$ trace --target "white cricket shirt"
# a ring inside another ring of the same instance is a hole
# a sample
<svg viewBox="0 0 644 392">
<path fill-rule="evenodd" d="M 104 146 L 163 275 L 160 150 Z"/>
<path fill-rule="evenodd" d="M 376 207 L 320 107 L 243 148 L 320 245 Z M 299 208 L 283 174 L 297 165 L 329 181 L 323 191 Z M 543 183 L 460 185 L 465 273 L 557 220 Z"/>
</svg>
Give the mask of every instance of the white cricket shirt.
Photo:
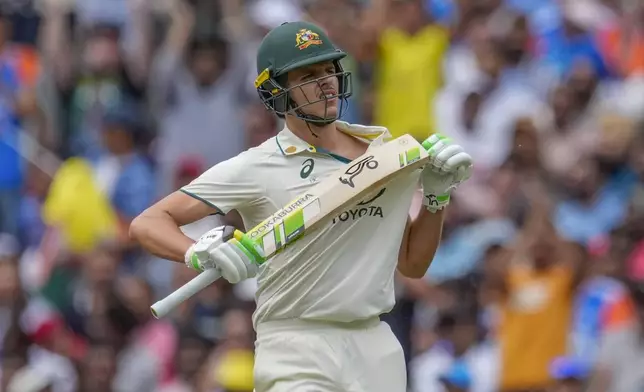
<svg viewBox="0 0 644 392">
<path fill-rule="evenodd" d="M 417 187 L 420 170 L 396 179 L 385 187 L 374 192 L 327 223 L 311 231 L 268 261 L 260 269 L 256 294 L 257 306 L 253 319 L 255 326 L 263 321 L 296 318 L 302 319 L 347 322 L 369 318 L 390 311 L 394 304 L 394 278 L 399 250 L 413 195 Z M 318 151 L 285 128 L 275 137 L 231 159 L 216 165 L 181 190 L 215 207 L 225 214 L 234 208 L 240 213 L 246 228 L 252 228 L 300 194 L 349 162 L 347 159 Z M 351 131 L 351 135 L 373 145 L 380 145 L 392 136 L 384 128 L 381 132 Z"/>
</svg>

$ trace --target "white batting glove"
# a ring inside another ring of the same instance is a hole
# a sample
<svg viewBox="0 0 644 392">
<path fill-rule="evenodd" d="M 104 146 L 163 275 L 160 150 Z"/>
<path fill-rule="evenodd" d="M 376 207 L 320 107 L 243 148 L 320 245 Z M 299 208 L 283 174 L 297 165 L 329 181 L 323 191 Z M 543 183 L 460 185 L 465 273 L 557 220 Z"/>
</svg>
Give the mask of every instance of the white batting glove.
<svg viewBox="0 0 644 392">
<path fill-rule="evenodd" d="M 435 134 L 422 143 L 429 153 L 430 159 L 428 164 L 423 170 L 421 177 L 424 195 L 423 203 L 430 212 L 434 213 L 442 209 L 449 204 L 451 192 L 461 183 L 470 178 L 472 173 L 472 157 L 464 151 L 462 147 L 454 143 L 450 139 L 443 135 L 439 134 Z"/>
<path fill-rule="evenodd" d="M 234 284 L 257 275 L 258 269 L 257 259 L 250 250 L 246 249 L 241 243 L 234 238 L 235 228 L 231 226 L 219 226 L 207 232 L 195 243 L 189 248 L 185 255 L 185 262 L 187 266 L 196 270 L 201 271 L 214 268 L 220 271 L 223 278 Z"/>
</svg>

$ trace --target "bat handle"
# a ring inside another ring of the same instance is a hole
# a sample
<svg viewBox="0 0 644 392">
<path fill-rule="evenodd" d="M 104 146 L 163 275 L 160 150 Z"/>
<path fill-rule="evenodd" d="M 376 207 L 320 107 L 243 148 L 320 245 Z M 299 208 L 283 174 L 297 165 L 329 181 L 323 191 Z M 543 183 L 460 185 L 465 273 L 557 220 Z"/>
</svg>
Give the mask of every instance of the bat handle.
<svg viewBox="0 0 644 392">
<path fill-rule="evenodd" d="M 151 311 L 153 316 L 158 319 L 165 316 L 182 303 L 201 291 L 221 277 L 220 272 L 216 269 L 208 269 L 203 272 L 182 286 L 163 299 L 154 303 L 151 307 Z"/>
<path fill-rule="evenodd" d="M 158 319 L 165 316 L 182 303 L 190 298 L 208 286 L 221 277 L 221 273 L 216 269 L 208 269 L 203 272 L 179 288 L 163 299 L 158 301 L 151 306 L 151 311 L 153 316 Z M 250 252 L 257 263 L 260 264 L 265 261 L 264 250 L 259 246 L 246 235 L 240 231 L 235 230 L 234 237 Z"/>
</svg>

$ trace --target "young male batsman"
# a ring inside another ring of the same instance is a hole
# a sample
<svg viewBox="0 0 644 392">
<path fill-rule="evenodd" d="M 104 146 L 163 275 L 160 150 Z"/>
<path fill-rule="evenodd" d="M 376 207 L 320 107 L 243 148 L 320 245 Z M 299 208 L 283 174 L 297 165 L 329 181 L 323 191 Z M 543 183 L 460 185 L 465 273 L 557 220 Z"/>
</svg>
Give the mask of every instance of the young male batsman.
<svg viewBox="0 0 644 392">
<path fill-rule="evenodd" d="M 419 278 L 425 274 L 440 241 L 444 210 L 451 190 L 470 176 L 472 159 L 461 147 L 438 135 L 432 136 L 431 160 L 425 169 L 395 179 L 371 196 L 340 214 L 326 225 L 310 232 L 259 267 L 251 261 L 250 252 L 237 241 L 225 242 L 233 228 L 223 226 L 212 230 L 195 242 L 181 233 L 179 227 L 215 213 L 225 214 L 234 209 L 239 212 L 247 228 L 253 227 L 301 193 L 365 152 L 369 146 L 381 145 L 389 136 L 388 129 L 348 124 L 337 120 L 351 91 L 350 74 L 339 65 L 345 53 L 337 49 L 320 27 L 304 22 L 292 22 L 276 27 L 264 38 L 257 55 L 257 90 L 266 107 L 285 119 L 286 126 L 278 135 L 261 144 L 211 168 L 191 183 L 151 207 L 134 220 L 129 232 L 150 252 L 160 257 L 180 262 L 199 270 L 218 268 L 225 279 L 233 284 L 258 275 L 257 308 L 252 319 L 257 333 L 254 383 L 256 392 L 381 392 L 406 392 L 406 371 L 401 347 L 388 326 L 379 320 L 379 315 L 390 311 L 394 304 L 394 274 L 396 270 L 408 277 Z M 419 176 L 424 190 L 426 208 L 412 221 L 408 214 L 413 194 L 417 191 Z"/>
</svg>

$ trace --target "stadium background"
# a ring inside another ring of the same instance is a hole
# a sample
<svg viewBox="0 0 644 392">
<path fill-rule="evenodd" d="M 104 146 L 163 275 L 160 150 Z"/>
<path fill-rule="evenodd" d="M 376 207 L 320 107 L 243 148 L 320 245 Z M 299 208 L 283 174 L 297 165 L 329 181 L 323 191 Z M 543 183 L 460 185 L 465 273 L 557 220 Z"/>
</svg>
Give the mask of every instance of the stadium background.
<svg viewBox="0 0 644 392">
<path fill-rule="evenodd" d="M 425 280 L 398 280 L 398 305 L 387 317 L 407 351 L 411 391 L 515 391 L 580 390 L 587 384 L 596 391 L 635 391 L 644 388 L 644 349 L 636 344 L 644 307 L 644 6 L 636 0 L 119 0 L 1 0 L 0 5 L 0 315 L 1 391 L 204 391 L 251 392 L 253 281 L 232 287 L 221 280 L 184 305 L 170 319 L 152 320 L 147 306 L 193 276 L 188 268 L 148 257 L 127 239 L 127 223 L 151 203 L 197 176 L 202 170 L 274 135 L 283 125 L 260 104 L 253 87 L 255 49 L 266 31 L 285 21 L 307 18 L 324 27 L 336 43 L 351 54 L 344 65 L 354 73 L 354 94 L 344 120 L 388 126 L 394 134 L 410 133 L 424 139 L 433 129 L 449 135 L 475 157 L 476 175 L 453 196 L 441 247 Z M 184 228 L 194 238 L 223 219 L 214 216 Z M 620 382 L 602 386 L 607 373 Z M 223 220 L 238 224 L 238 217 L 226 216 Z"/>
</svg>

